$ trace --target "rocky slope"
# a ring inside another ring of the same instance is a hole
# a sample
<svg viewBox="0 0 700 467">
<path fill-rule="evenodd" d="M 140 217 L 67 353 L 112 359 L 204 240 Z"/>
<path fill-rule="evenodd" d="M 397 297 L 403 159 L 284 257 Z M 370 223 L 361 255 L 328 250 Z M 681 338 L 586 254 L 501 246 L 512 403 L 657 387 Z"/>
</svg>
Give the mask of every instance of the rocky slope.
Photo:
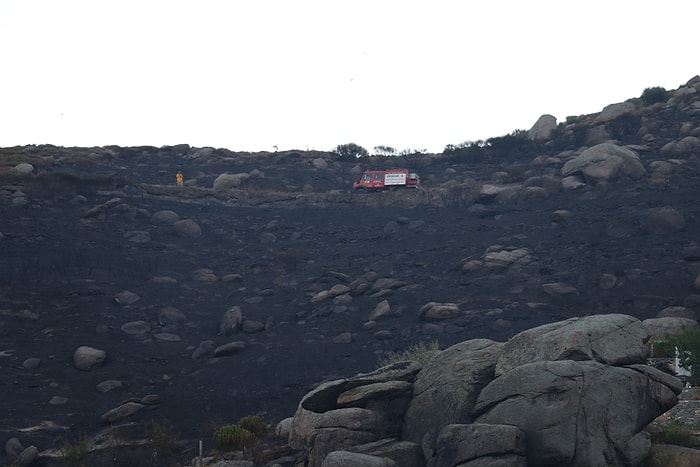
<svg viewBox="0 0 700 467">
<path fill-rule="evenodd" d="M 302 397 L 321 382 L 375 369 L 379 357 L 421 341 L 438 341 L 441 349 L 469 339 L 486 338 L 501 342 L 526 329 L 576 316 L 621 313 L 642 319 L 677 315 L 695 320 L 700 303 L 700 248 L 697 199 L 700 175 L 700 80 L 696 77 L 657 104 L 630 101 L 555 126 L 545 117 L 529 133 L 437 154 L 349 159 L 323 152 L 245 153 L 189 146 L 72 148 L 33 146 L 0 149 L 0 362 L 3 423 L 0 440 L 15 437 L 44 451 L 60 446 L 60 441 L 122 423 L 137 432 L 150 419 L 170 423 L 183 439 L 207 439 L 212 428 L 257 413 L 273 424 L 293 414 Z M 353 180 L 364 168 L 407 166 L 421 175 L 423 188 L 359 195 L 348 190 Z M 185 187 L 175 187 L 176 171 L 185 173 Z"/>
</svg>

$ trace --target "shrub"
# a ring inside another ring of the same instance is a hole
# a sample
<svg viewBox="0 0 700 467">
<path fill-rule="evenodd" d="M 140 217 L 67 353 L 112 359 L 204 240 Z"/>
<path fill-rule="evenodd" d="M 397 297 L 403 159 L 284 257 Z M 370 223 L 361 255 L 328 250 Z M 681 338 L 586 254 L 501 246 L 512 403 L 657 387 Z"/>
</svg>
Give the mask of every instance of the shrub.
<svg viewBox="0 0 700 467">
<path fill-rule="evenodd" d="M 376 155 L 385 156 L 392 156 L 396 154 L 397 153 L 396 149 L 390 146 L 382 145 L 378 146 L 375 146 L 374 149 Z"/>
<path fill-rule="evenodd" d="M 675 358 L 675 345 L 669 341 L 663 340 L 661 341 L 653 341 L 651 348 L 652 358 Z"/>
<path fill-rule="evenodd" d="M 63 440 L 62 442 L 61 451 L 64 464 L 69 467 L 82 467 L 88 465 L 87 461 L 90 454 L 88 439 L 85 434 L 80 434 L 76 440 L 70 441 Z"/>
<path fill-rule="evenodd" d="M 668 93 L 665 88 L 656 86 L 658 87 L 650 87 L 645 89 L 642 94 L 640 98 L 642 102 L 646 105 L 650 105 L 655 103 L 667 101 Z"/>
<path fill-rule="evenodd" d="M 663 443 L 689 447 L 693 446 L 694 431 L 689 427 L 676 422 L 666 423 L 667 424 L 660 425 L 660 430 L 654 437 L 656 441 Z"/>
<path fill-rule="evenodd" d="M 175 452 L 177 449 L 177 442 L 178 436 L 169 424 L 153 420 L 145 426 L 145 437 L 150 440 L 153 445 L 160 451 L 169 452 Z"/>
<path fill-rule="evenodd" d="M 690 383 L 695 384 L 700 383 L 700 328 L 684 328 L 684 334 L 668 338 L 668 341 L 678 349 L 678 354 L 679 362 L 683 367 L 688 368 L 691 372 Z"/>
<path fill-rule="evenodd" d="M 439 351 L 439 345 L 437 341 L 427 343 L 422 341 L 421 341 L 401 352 L 389 352 L 385 357 L 381 357 L 378 361 L 378 367 L 380 368 L 395 363 L 406 361 L 413 361 L 421 364 L 425 364 L 433 358 Z"/>
<path fill-rule="evenodd" d="M 248 430 L 238 425 L 233 425 L 229 424 L 220 427 L 215 430 L 213 434 L 212 441 L 216 448 L 223 451 L 230 450 L 241 450 L 248 446 L 252 445 L 256 440 L 255 435 Z"/>
<path fill-rule="evenodd" d="M 265 435 L 268 430 L 268 425 L 261 417 L 257 416 L 247 416 L 240 419 L 238 423 L 239 426 L 247 430 L 253 434 L 257 438 Z"/>
<path fill-rule="evenodd" d="M 331 151 L 344 158 L 356 158 L 360 157 L 369 156 L 369 154 L 367 150 L 361 146 L 354 143 L 348 143 L 339 145 Z"/>
</svg>

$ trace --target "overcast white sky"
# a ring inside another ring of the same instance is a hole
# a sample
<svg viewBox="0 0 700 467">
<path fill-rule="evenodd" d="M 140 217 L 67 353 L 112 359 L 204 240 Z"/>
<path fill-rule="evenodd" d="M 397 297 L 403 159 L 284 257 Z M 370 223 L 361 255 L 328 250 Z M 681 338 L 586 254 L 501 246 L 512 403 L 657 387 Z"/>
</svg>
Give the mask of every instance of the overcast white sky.
<svg viewBox="0 0 700 467">
<path fill-rule="evenodd" d="M 162 146 L 183 143 L 245 151 L 300 149 L 330 150 L 338 144 L 354 142 L 370 150 L 379 145 L 441 152 L 445 145 L 504 135 L 518 129 L 529 129 L 541 114 L 553 114 L 560 122 L 568 116 L 599 112 L 606 105 L 639 96 L 645 88 L 657 85 L 674 90 L 700 72 L 697 36 L 700 4 L 697 0 L 656 2 L 616 0 L 565 1 L 366 0 L 0 0 L 0 147 L 30 144 L 51 144 L 63 146 L 144 145 Z"/>
</svg>

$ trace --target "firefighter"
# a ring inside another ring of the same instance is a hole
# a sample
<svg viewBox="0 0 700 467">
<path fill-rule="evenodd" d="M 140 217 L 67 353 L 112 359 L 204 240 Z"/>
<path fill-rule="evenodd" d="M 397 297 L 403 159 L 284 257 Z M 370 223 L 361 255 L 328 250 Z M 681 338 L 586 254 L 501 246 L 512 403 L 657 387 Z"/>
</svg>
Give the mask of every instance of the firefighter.
<svg viewBox="0 0 700 467">
<path fill-rule="evenodd" d="M 177 186 L 183 186 L 183 175 L 181 171 L 177 171 L 179 172 L 176 175 L 176 180 Z"/>
</svg>

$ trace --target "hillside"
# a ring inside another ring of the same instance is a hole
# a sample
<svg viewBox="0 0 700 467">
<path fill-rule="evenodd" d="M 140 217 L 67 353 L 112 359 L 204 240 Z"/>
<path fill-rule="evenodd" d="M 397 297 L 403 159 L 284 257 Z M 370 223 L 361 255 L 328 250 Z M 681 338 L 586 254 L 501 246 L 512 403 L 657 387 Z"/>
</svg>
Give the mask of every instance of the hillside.
<svg viewBox="0 0 700 467">
<path fill-rule="evenodd" d="M 457 146 L 442 154 L 349 158 L 323 152 L 244 153 L 194 146 L 65 148 L 46 145 L 0 148 L 0 342 L 2 441 L 15 437 L 44 451 L 59 447 L 62 440 L 102 430 L 105 415 L 126 401 L 139 402 L 134 414 L 107 416 L 135 435 L 151 420 L 170 425 L 185 440 L 207 439 L 212 428 L 255 414 L 273 424 L 293 414 L 300 399 L 320 382 L 375 369 L 379 358 L 422 341 L 437 341 L 441 349 L 474 337 L 504 341 L 522 330 L 576 316 L 619 312 L 643 319 L 669 315 L 696 319 L 700 306 L 700 77 L 654 104 L 637 99 L 559 124 L 533 139 L 533 131 Z M 356 195 L 349 188 L 363 169 L 404 166 L 421 174 L 422 188 Z M 82 345 L 105 352 L 80 365 L 74 352 Z M 430 301 L 453 305 L 447 313 L 428 317 L 422 309 Z M 176 171 L 184 172 L 185 186 L 175 187 Z"/>
</svg>

